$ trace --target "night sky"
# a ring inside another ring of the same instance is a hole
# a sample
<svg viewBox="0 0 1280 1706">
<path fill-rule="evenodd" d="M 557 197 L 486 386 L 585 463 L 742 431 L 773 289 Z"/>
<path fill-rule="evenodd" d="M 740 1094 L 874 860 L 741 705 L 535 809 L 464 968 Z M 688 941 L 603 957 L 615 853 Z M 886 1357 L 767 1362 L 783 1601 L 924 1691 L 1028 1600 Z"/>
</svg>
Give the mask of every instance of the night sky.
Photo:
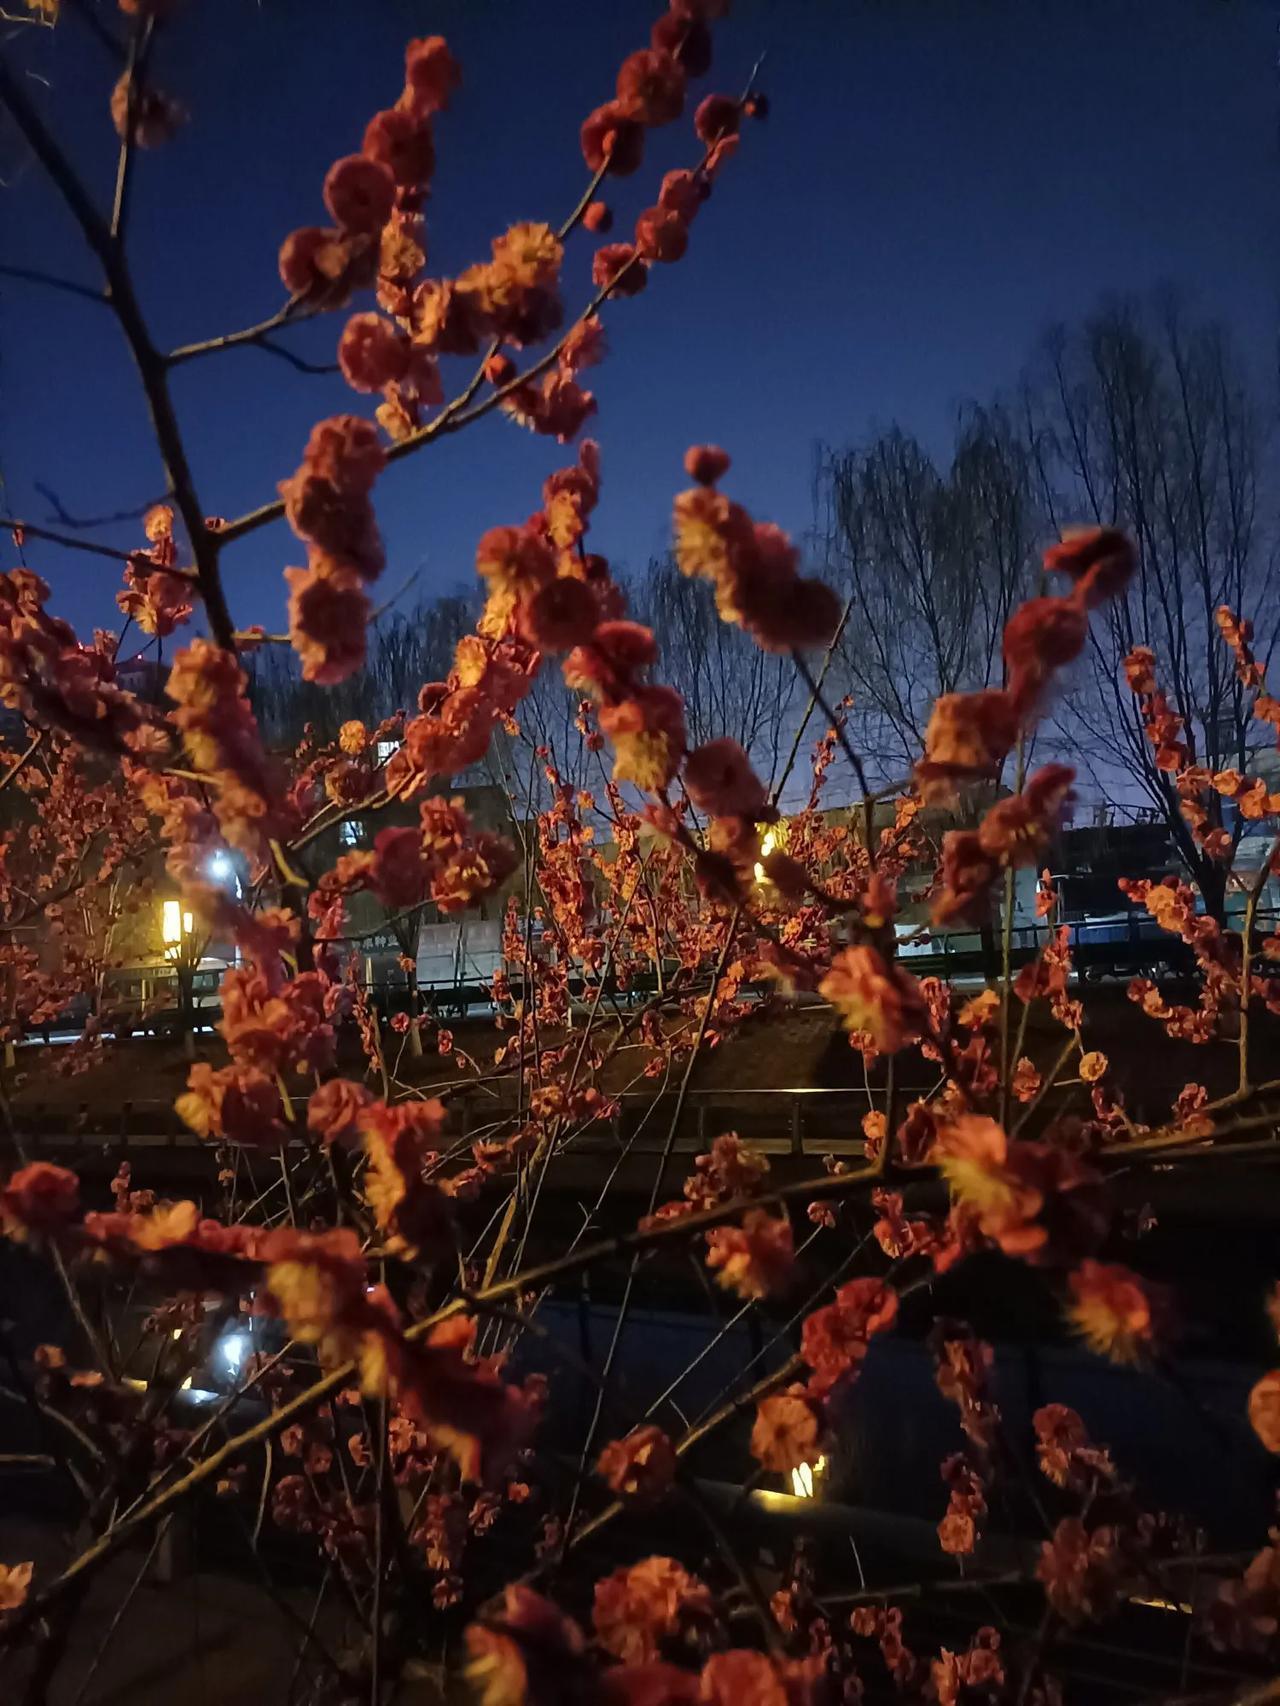
<svg viewBox="0 0 1280 1706">
<path fill-rule="evenodd" d="M 632 567 L 663 549 L 684 446 L 714 439 L 735 457 L 727 488 L 757 513 L 800 533 L 810 524 L 815 444 L 849 442 L 894 418 L 942 450 L 957 405 L 1011 384 L 1046 324 L 1087 314 L 1104 293 L 1176 285 L 1196 311 L 1225 318 L 1252 367 L 1263 406 L 1273 415 L 1277 266 L 1276 7 L 1260 0 L 739 0 L 718 35 L 710 86 L 736 91 L 761 50 L 773 116 L 748 131 L 678 266 L 657 269 L 645 294 L 609 308 L 610 357 L 588 377 L 598 396 L 606 483 L 592 544 Z M 464 66 L 464 89 L 437 128 L 438 170 L 430 214 L 430 271 L 451 273 L 488 254 L 488 238 L 519 218 L 560 220 L 585 182 L 576 133 L 586 111 L 611 95 L 618 61 L 646 41 L 654 0 L 190 0 L 158 49 L 156 76 L 192 113 L 177 142 L 142 159 L 131 230 L 132 265 L 158 341 L 173 345 L 261 319 L 281 302 L 275 251 L 290 227 L 324 221 L 320 185 L 330 160 L 357 147 L 368 116 L 396 98 L 407 37 L 442 31 Z M 77 515 L 117 510 L 159 495 L 162 482 L 123 345 L 108 313 L 87 303 L 0 279 L 0 467 L 8 511 L 47 521 L 41 480 Z M 496 416 L 390 470 L 376 493 L 389 556 L 384 593 L 415 571 L 426 594 L 469 582 L 477 535 L 536 507 L 541 478 L 569 455 Z M 318 416 L 370 402 L 250 349 L 184 368 L 175 385 L 201 498 L 209 512 L 231 516 L 274 495 Z M 54 33 L 12 30 L 8 49 L 49 83 L 32 89 L 105 204 L 116 160 L 106 101 L 115 73 L 99 46 L 70 15 Z M 41 173 L 7 129 L 0 144 L 0 258 L 94 282 L 93 266 Z M 300 548 L 280 523 L 229 551 L 223 561 L 237 621 L 282 621 L 284 564 L 301 561 Z M 28 559 L 55 584 L 55 607 L 79 623 L 116 621 L 114 565 L 33 543 Z M 668 166 L 692 161 L 692 136 L 684 124 L 652 135 L 646 168 L 611 195 L 624 231 Z M 298 352 L 330 360 L 340 315 L 285 334 Z M 569 305 L 584 299 L 592 240 L 578 237 L 565 270 Z M 121 546 L 139 537 L 128 525 L 101 534 Z"/>
</svg>

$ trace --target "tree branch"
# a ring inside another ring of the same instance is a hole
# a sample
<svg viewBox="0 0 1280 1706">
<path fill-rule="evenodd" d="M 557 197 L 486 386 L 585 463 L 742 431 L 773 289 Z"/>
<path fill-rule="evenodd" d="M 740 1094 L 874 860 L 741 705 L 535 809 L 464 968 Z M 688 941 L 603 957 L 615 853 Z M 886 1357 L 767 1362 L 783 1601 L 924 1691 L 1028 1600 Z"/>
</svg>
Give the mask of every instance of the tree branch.
<svg viewBox="0 0 1280 1706">
<path fill-rule="evenodd" d="M 0 275 L 74 295 L 99 306 L 109 306 L 108 298 L 102 292 L 73 280 L 65 279 L 38 269 L 12 264 L 2 264 L 0 268 Z"/>
<path fill-rule="evenodd" d="M 169 390 L 164 360 L 153 344 L 120 247 L 69 162 L 11 69 L 0 61 L 0 99 L 59 192 L 104 272 L 111 304 L 137 368 L 168 481 L 191 543 L 199 586 L 214 639 L 225 649 L 235 652 L 234 625 L 225 598 L 218 567 L 219 542 L 206 525 Z"/>
<path fill-rule="evenodd" d="M 65 548 L 97 555 L 124 563 L 130 562 L 138 553 L 122 550 L 96 542 L 71 536 L 32 524 L 20 518 L 0 516 L 0 526 L 21 533 L 26 537 L 59 545 Z"/>
</svg>

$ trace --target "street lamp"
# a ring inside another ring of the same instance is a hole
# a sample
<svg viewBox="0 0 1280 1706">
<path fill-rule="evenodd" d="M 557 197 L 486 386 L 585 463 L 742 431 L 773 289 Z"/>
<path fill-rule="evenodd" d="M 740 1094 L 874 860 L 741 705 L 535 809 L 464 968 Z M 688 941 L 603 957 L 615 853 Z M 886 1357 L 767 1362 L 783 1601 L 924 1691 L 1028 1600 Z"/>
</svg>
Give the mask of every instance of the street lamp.
<svg viewBox="0 0 1280 1706">
<path fill-rule="evenodd" d="M 793 1467 L 790 1473 L 792 1495 L 799 1498 L 814 1498 L 818 1483 L 826 1467 L 826 1456 L 820 1456 L 812 1465 L 806 1462 Z"/>
<path fill-rule="evenodd" d="M 762 858 L 766 857 L 774 850 L 777 843 L 777 833 L 775 827 L 769 827 L 761 839 L 760 850 Z M 754 879 L 757 884 L 762 884 L 767 879 L 763 863 L 757 862 L 754 867 Z"/>
<path fill-rule="evenodd" d="M 191 912 L 183 909 L 179 900 L 167 899 L 162 902 L 162 940 L 167 958 L 177 959 L 184 939 L 190 936 L 193 928 L 193 916 Z"/>
</svg>

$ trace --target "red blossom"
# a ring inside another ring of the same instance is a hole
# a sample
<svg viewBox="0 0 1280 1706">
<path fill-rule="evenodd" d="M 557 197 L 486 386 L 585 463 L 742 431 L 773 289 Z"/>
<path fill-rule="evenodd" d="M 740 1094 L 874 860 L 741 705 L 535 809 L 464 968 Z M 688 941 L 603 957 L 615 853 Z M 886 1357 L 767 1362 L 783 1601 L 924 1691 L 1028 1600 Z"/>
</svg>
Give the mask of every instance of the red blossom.
<svg viewBox="0 0 1280 1706">
<path fill-rule="evenodd" d="M 699 1208 L 707 1208 L 735 1197 L 757 1195 L 769 1173 L 769 1163 L 763 1153 L 743 1143 L 736 1132 L 725 1132 L 714 1139 L 709 1152 L 696 1158 L 694 1172 L 684 1183 L 684 1195 L 688 1201 Z"/>
<path fill-rule="evenodd" d="M 947 802 L 954 796 L 955 783 L 993 775 L 1017 739 L 1019 720 L 1017 706 L 1009 694 L 1000 689 L 984 689 L 973 693 L 941 695 L 935 703 L 925 734 L 925 754 L 914 768 L 925 800 Z"/>
<path fill-rule="evenodd" d="M 478 351 L 483 328 L 482 308 L 473 295 L 458 289 L 449 281 L 425 280 L 415 291 L 412 304 L 412 321 L 415 343 L 427 350 L 441 354 L 473 354 Z"/>
<path fill-rule="evenodd" d="M 1254 1386 L 1249 1394 L 1248 1405 L 1249 1420 L 1260 1441 L 1269 1452 L 1280 1454 L 1280 1370 L 1273 1370 L 1263 1376 Z"/>
<path fill-rule="evenodd" d="M 961 922 L 984 924 L 989 917 L 994 885 L 1001 869 L 997 855 L 985 849 L 979 831 L 951 830 L 944 833 L 939 873 L 941 887 L 932 904 L 931 918 L 934 925 L 945 926 Z"/>
<path fill-rule="evenodd" d="M 279 806 L 279 778 L 274 764 L 267 758 L 247 696 L 247 680 L 234 655 L 199 637 L 175 657 L 165 690 L 174 703 L 173 722 L 182 734 L 192 768 L 216 782 L 212 805 L 226 842 L 254 855 L 260 851 L 262 838 L 273 831 Z"/>
<path fill-rule="evenodd" d="M 898 967 L 886 961 L 876 948 L 861 945 L 843 949 L 833 957 L 830 969 L 819 986 L 819 992 L 837 1010 L 846 1029 L 857 1035 L 865 1035 L 875 1050 L 892 1054 L 920 1035 L 927 1011 L 917 982 Z"/>
<path fill-rule="evenodd" d="M 670 1440 L 663 1430 L 650 1423 L 634 1429 L 624 1437 L 608 1444 L 600 1454 L 597 1470 L 616 1496 L 636 1502 L 648 1502 L 658 1499 L 667 1491 L 675 1476 L 677 1459 Z"/>
<path fill-rule="evenodd" d="M 580 1664 L 584 1644 L 580 1629 L 547 1600 L 522 1584 L 509 1584 L 504 1590 L 501 1611 L 489 1622 L 472 1623 L 464 1633 L 468 1657 L 467 1674 L 481 1706 L 554 1706 L 565 1697 L 575 1668 Z"/>
<path fill-rule="evenodd" d="M 0 1613 L 17 1610 L 23 1605 L 27 1597 L 34 1572 L 34 1564 L 30 1561 L 8 1565 L 0 1565 Z"/>
<path fill-rule="evenodd" d="M 638 169 L 643 157 L 644 127 L 618 100 L 599 106 L 584 122 L 581 131 L 581 147 L 588 170 L 594 173 L 607 164 L 607 171 L 615 176 L 626 176 Z"/>
<path fill-rule="evenodd" d="M 875 1277 L 850 1281 L 838 1290 L 834 1302 L 808 1315 L 802 1326 L 801 1353 L 812 1371 L 807 1390 L 816 1398 L 825 1398 L 839 1383 L 856 1375 L 864 1358 L 872 1335 L 890 1328 L 896 1319 L 898 1304 L 897 1293 Z"/>
<path fill-rule="evenodd" d="M 295 533 L 335 563 L 371 579 L 380 574 L 386 560 L 369 497 L 342 489 L 310 470 L 305 462 L 293 477 L 279 483 L 287 518 Z"/>
<path fill-rule="evenodd" d="M 399 107 L 378 112 L 367 126 L 362 145 L 364 155 L 388 168 L 398 186 L 411 189 L 429 184 L 435 169 L 435 148 L 430 122 L 412 111 Z"/>
<path fill-rule="evenodd" d="M 652 26 L 651 43 L 654 48 L 676 55 L 690 79 L 703 77 L 710 68 L 712 60 L 712 37 L 703 18 L 672 10 L 659 17 Z"/>
<path fill-rule="evenodd" d="M 978 841 L 983 853 L 996 861 L 1001 868 L 1016 868 L 1038 864 L 1057 831 L 1063 811 L 1070 799 L 1076 771 L 1069 766 L 1053 762 L 1038 769 L 1027 781 L 1022 793 L 996 802 L 987 813 L 978 829 Z"/>
<path fill-rule="evenodd" d="M 736 1649 L 715 1654 L 705 1663 L 701 1674 L 699 1700 L 710 1706 L 788 1706 L 789 1694 L 778 1668 L 770 1657 L 750 1649 Z"/>
<path fill-rule="evenodd" d="M 117 135 L 123 137 L 131 121 L 132 139 L 137 146 L 144 148 L 156 147 L 170 140 L 185 120 L 186 115 L 181 105 L 158 89 L 144 86 L 126 70 L 113 87 L 110 102 L 110 115 Z"/>
<path fill-rule="evenodd" d="M 753 770 L 748 756 L 736 741 L 723 737 L 703 743 L 688 754 L 683 771 L 683 781 L 693 803 L 702 812 L 711 815 L 760 819 L 765 813 L 768 805 L 765 789 Z"/>
<path fill-rule="evenodd" d="M 948 1457 L 941 1466 L 942 1479 L 948 1488 L 948 1509 L 938 1527 L 939 1542 L 943 1551 L 953 1556 L 967 1556 L 974 1552 L 978 1537 L 978 1525 L 987 1513 L 986 1488 L 983 1477 L 967 1455 L 961 1452 Z"/>
<path fill-rule="evenodd" d="M 687 224 L 691 223 L 709 192 L 707 184 L 699 175 L 684 169 L 669 171 L 664 177 L 659 191 L 658 204 L 662 209 L 680 216 Z M 728 467 L 728 458 L 724 452 L 708 446 L 715 456 L 724 458 L 724 465 L 711 479 L 718 479 Z M 703 483 L 703 478 L 689 464 L 689 452 L 685 464 L 690 477 Z"/>
<path fill-rule="evenodd" d="M 410 41 L 405 51 L 405 82 L 404 103 L 419 117 L 428 117 L 447 108 L 452 95 L 461 86 L 461 69 L 448 48 L 445 38 L 437 35 Z"/>
<path fill-rule="evenodd" d="M 711 1617 L 714 1603 L 706 1586 L 669 1558 L 655 1556 L 618 1569 L 595 1584 L 593 1623 L 597 1637 L 608 1652 L 627 1663 L 641 1663 L 657 1658 L 660 1643 L 683 1628 Z"/>
<path fill-rule="evenodd" d="M 821 1430 L 820 1414 L 817 1406 L 801 1385 L 760 1399 L 750 1441 L 751 1453 L 764 1469 L 786 1475 L 803 1464 L 813 1464 L 821 1454 L 819 1442 Z"/>
<path fill-rule="evenodd" d="M 385 453 L 373 424 L 359 417 L 348 414 L 321 419 L 313 428 L 303 455 L 303 463 L 310 473 L 326 483 L 340 495 L 367 496 L 385 465 Z"/>
<path fill-rule="evenodd" d="M 321 557 L 309 568 L 289 568 L 284 571 L 289 590 L 289 636 L 302 661 L 304 678 L 329 686 L 346 679 L 363 665 L 366 653 L 366 630 L 371 607 L 360 576 Z"/>
<path fill-rule="evenodd" d="M 1037 1262 L 1095 1245 L 1104 1225 L 1098 1174 L 1079 1157 L 1045 1143 L 1009 1140 L 1002 1127 L 986 1116 L 965 1113 L 941 1128 L 932 1157 L 950 1185 L 955 1203 L 971 1215 L 978 1230 L 1010 1255 Z"/>
<path fill-rule="evenodd" d="M 602 246 L 594 254 L 592 268 L 592 283 L 600 290 L 608 288 L 615 297 L 634 296 L 643 290 L 648 280 L 647 268 L 633 245 L 619 242 Z"/>
<path fill-rule="evenodd" d="M 732 462 L 727 452 L 715 445 L 690 446 L 684 455 L 684 466 L 689 477 L 702 486 L 714 486 L 728 470 Z"/>
<path fill-rule="evenodd" d="M 613 744 L 615 753 L 614 780 L 630 782 L 644 791 L 663 789 L 674 778 L 685 750 L 684 704 L 679 694 L 666 686 L 638 686 L 627 698 L 600 707 L 599 726 Z"/>
<path fill-rule="evenodd" d="M 660 126 L 678 119 L 684 107 L 686 70 L 671 54 L 656 48 L 634 52 L 622 64 L 617 77 L 617 105 L 622 113 L 646 126 Z"/>
<path fill-rule="evenodd" d="M 323 191 L 326 208 L 337 225 L 345 231 L 367 234 L 378 231 L 385 223 L 391 212 L 395 196 L 395 181 L 389 166 L 360 154 L 351 154 L 335 162 L 326 176 Z"/>
<path fill-rule="evenodd" d="M 1046 1477 L 1056 1485 L 1078 1491 L 1106 1485 L 1115 1479 L 1115 1469 L 1106 1450 L 1092 1446 L 1083 1422 L 1076 1412 L 1061 1404 L 1050 1404 L 1037 1410 L 1033 1417 L 1039 1465 Z"/>
<path fill-rule="evenodd" d="M 520 623 L 522 632 L 532 644 L 545 651 L 567 651 L 589 640 L 599 621 L 600 612 L 597 597 L 583 580 L 562 575 L 537 590 L 521 608 Z"/>
<path fill-rule="evenodd" d="M 1029 709 L 1036 705 L 1042 688 L 1054 671 L 1074 661 L 1085 647 L 1088 631 L 1088 618 L 1077 598 L 1040 597 L 1023 603 L 1010 618 L 1004 630 L 1003 653 L 1010 679 L 1010 691 L 1021 708 Z"/>
<path fill-rule="evenodd" d="M 1115 1529 L 1104 1525 L 1090 1532 L 1079 1518 L 1069 1516 L 1059 1523 L 1051 1539 L 1044 1543 L 1037 1573 L 1044 1586 L 1049 1606 L 1070 1624 L 1104 1617 L 1116 1604 L 1121 1586 L 1122 1566 Z"/>
<path fill-rule="evenodd" d="M 390 321 L 375 313 L 361 313 L 348 320 L 339 340 L 338 359 L 344 378 L 353 389 L 367 393 L 380 391 L 387 385 L 404 377 L 409 362 L 410 346 Z"/>
<path fill-rule="evenodd" d="M 332 228 L 303 227 L 290 233 L 281 246 L 278 265 L 282 282 L 295 298 L 336 306 L 347 300 L 353 291 L 374 284 L 377 268 L 377 247 L 373 238 Z"/>
<path fill-rule="evenodd" d="M 729 96 L 712 94 L 704 98 L 695 112 L 694 125 L 695 131 L 700 140 L 709 145 L 737 135 L 740 125 L 740 109 L 738 101 Z"/>
<path fill-rule="evenodd" d="M 1068 1278 L 1073 1300 L 1067 1310 L 1069 1320 L 1091 1350 L 1115 1362 L 1126 1363 L 1141 1360 L 1154 1349 L 1163 1312 L 1163 1301 L 1158 1291 L 1125 1266 L 1087 1260 Z"/>
<path fill-rule="evenodd" d="M 1065 530 L 1059 543 L 1045 550 L 1044 565 L 1048 571 L 1068 574 L 1075 584 L 1076 594 L 1088 608 L 1118 595 L 1123 591 L 1134 571 L 1135 555 L 1129 539 L 1117 529 L 1094 527 Z"/>
<path fill-rule="evenodd" d="M 719 1227 L 707 1232 L 708 1266 L 715 1270 L 718 1284 L 745 1299 L 761 1298 L 782 1291 L 790 1280 L 794 1261 L 793 1235 L 789 1219 L 785 1216 L 772 1216 L 760 1208 L 747 1211 L 740 1227 Z"/>
<path fill-rule="evenodd" d="M 198 1063 L 190 1069 L 187 1091 L 174 1104 L 180 1117 L 199 1136 L 247 1146 L 277 1147 L 286 1137 L 280 1096 L 274 1078 L 253 1067 L 233 1066 L 216 1070 L 205 1063 Z"/>
<path fill-rule="evenodd" d="M 373 1099 L 364 1086 L 344 1078 L 334 1078 L 320 1085 L 312 1092 L 307 1105 L 307 1130 L 323 1144 L 335 1144 L 349 1148 L 358 1142 L 360 1122 Z"/>
<path fill-rule="evenodd" d="M 681 259 L 686 251 L 688 242 L 688 226 L 682 215 L 659 206 L 645 210 L 638 217 L 635 229 L 635 245 L 637 254 L 646 262 L 673 263 Z"/>
<path fill-rule="evenodd" d="M 13 1173 L 0 1191 L 0 1225 L 10 1236 L 20 1239 L 30 1233 L 47 1233 L 61 1230 L 73 1221 L 79 1213 L 79 1182 L 75 1174 L 65 1168 L 46 1162 L 33 1162 Z"/>
<path fill-rule="evenodd" d="M 388 911 L 398 912 L 419 904 L 425 897 L 430 877 L 423 850 L 420 832 L 412 826 L 391 826 L 380 831 L 373 842 L 372 859 L 365 879 L 366 885 Z"/>
</svg>

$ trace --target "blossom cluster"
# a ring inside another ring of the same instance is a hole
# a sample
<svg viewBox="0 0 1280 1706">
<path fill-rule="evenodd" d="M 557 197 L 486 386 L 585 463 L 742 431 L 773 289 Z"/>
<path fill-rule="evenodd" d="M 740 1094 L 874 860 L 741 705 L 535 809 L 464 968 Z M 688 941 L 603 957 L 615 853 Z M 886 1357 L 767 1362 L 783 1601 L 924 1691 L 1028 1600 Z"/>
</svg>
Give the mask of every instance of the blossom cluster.
<svg viewBox="0 0 1280 1706">
<path fill-rule="evenodd" d="M 717 484 L 729 467 L 729 457 L 717 447 L 699 446 L 686 452 L 686 468 L 696 485 L 676 497 L 674 508 L 675 556 L 681 572 L 707 580 L 713 588 L 717 610 L 723 620 L 743 627 L 765 651 L 787 652 L 824 645 L 832 639 L 840 619 L 839 601 L 824 581 L 799 574 L 799 552 L 782 530 L 770 523 L 756 523 L 743 507 L 721 493 Z"/>
<path fill-rule="evenodd" d="M 1087 640 L 1089 611 L 1123 591 L 1134 569 L 1134 553 L 1123 533 L 1101 527 L 1069 534 L 1045 552 L 1045 570 L 1068 575 L 1073 583 L 1068 596 L 1039 596 L 1020 605 L 1005 626 L 1003 640 L 1006 686 L 942 695 L 935 704 L 925 733 L 924 754 L 915 767 L 916 782 L 924 800 L 952 803 L 959 785 L 995 777 L 1008 753 L 1044 710 L 1058 673 L 1079 657 Z M 982 830 L 954 830 L 944 838 L 942 892 L 934 909 L 937 923 L 980 918 L 996 875 L 1007 866 L 1037 861 L 1052 833 L 1074 775 L 1062 765 L 1049 765 L 1031 779 L 1019 800 L 997 802 Z"/>
<path fill-rule="evenodd" d="M 405 86 L 395 106 L 376 114 L 367 127 L 360 152 L 337 160 L 324 179 L 324 201 L 333 226 L 300 228 L 286 237 L 279 255 L 280 277 L 293 298 L 308 304 L 336 305 L 346 300 L 353 290 L 378 282 L 390 292 L 413 260 L 410 278 L 422 267 L 421 207 L 430 190 L 435 161 L 432 119 L 444 109 L 460 80 L 459 70 L 441 36 L 410 41 L 405 54 Z"/>
<path fill-rule="evenodd" d="M 751 1451 L 764 1468 L 784 1472 L 817 1459 L 831 1403 L 855 1381 L 873 1336 L 892 1327 L 899 1313 L 897 1292 L 878 1278 L 868 1277 L 852 1280 L 837 1288 L 834 1301 L 807 1315 L 802 1325 L 801 1357 L 811 1370 L 807 1380 L 760 1399 L 751 1439 Z"/>
<path fill-rule="evenodd" d="M 97 634 L 92 645 L 83 644 L 68 623 L 46 611 L 51 589 L 42 578 L 27 568 L 16 568 L 0 575 L 0 702 L 38 727 L 61 730 L 90 750 L 139 755 L 163 750 L 167 741 L 152 712 L 118 681 L 114 635 Z"/>
<path fill-rule="evenodd" d="M 474 906 L 500 887 L 515 868 L 517 855 L 511 841 L 493 832 L 474 829 L 460 799 L 434 796 L 419 803 L 419 825 L 392 826 L 379 830 L 370 849 L 343 855 L 315 886 L 308 904 L 322 942 L 331 939 L 334 925 L 340 923 L 341 911 L 333 903 L 358 890 L 369 890 L 390 913 L 412 910 L 429 900 L 446 914 Z"/>
<path fill-rule="evenodd" d="M 0 1191 L 0 1227 L 9 1237 L 51 1239 L 69 1251 L 92 1250 L 123 1260 L 147 1262 L 172 1283 L 189 1289 L 237 1290 L 261 1274 L 257 1306 L 279 1316 L 297 1343 L 314 1346 L 324 1365 L 356 1363 L 363 1390 L 374 1396 L 390 1391 L 407 1416 L 430 1431 L 439 1449 L 453 1456 L 465 1480 L 499 1473 L 527 1441 L 539 1414 L 539 1392 L 507 1384 L 492 1360 L 473 1357 L 474 1322 L 454 1313 L 423 1335 L 409 1333 L 386 1290 L 370 1285 L 357 1234 L 345 1227 L 314 1233 L 287 1226 L 228 1225 L 201 1215 L 194 1201 L 160 1204 L 145 1212 L 130 1208 L 81 1213 L 77 1176 L 51 1163 L 35 1162 L 15 1173 Z"/>
<path fill-rule="evenodd" d="M 155 505 L 147 512 L 143 523 L 149 546 L 131 556 L 124 573 L 125 589 L 115 595 L 118 606 L 143 633 L 161 638 L 169 636 L 191 616 L 193 607 L 190 579 L 177 573 L 177 547 L 174 535 L 174 515 L 170 505 Z"/>
<path fill-rule="evenodd" d="M 261 859 L 266 842 L 281 831 L 281 778 L 265 750 L 247 695 L 247 678 L 234 655 L 199 636 L 175 658 L 165 690 L 176 707 L 171 719 L 181 734 L 191 766 L 211 787 L 211 808 L 224 839 L 256 860 Z"/>
</svg>

